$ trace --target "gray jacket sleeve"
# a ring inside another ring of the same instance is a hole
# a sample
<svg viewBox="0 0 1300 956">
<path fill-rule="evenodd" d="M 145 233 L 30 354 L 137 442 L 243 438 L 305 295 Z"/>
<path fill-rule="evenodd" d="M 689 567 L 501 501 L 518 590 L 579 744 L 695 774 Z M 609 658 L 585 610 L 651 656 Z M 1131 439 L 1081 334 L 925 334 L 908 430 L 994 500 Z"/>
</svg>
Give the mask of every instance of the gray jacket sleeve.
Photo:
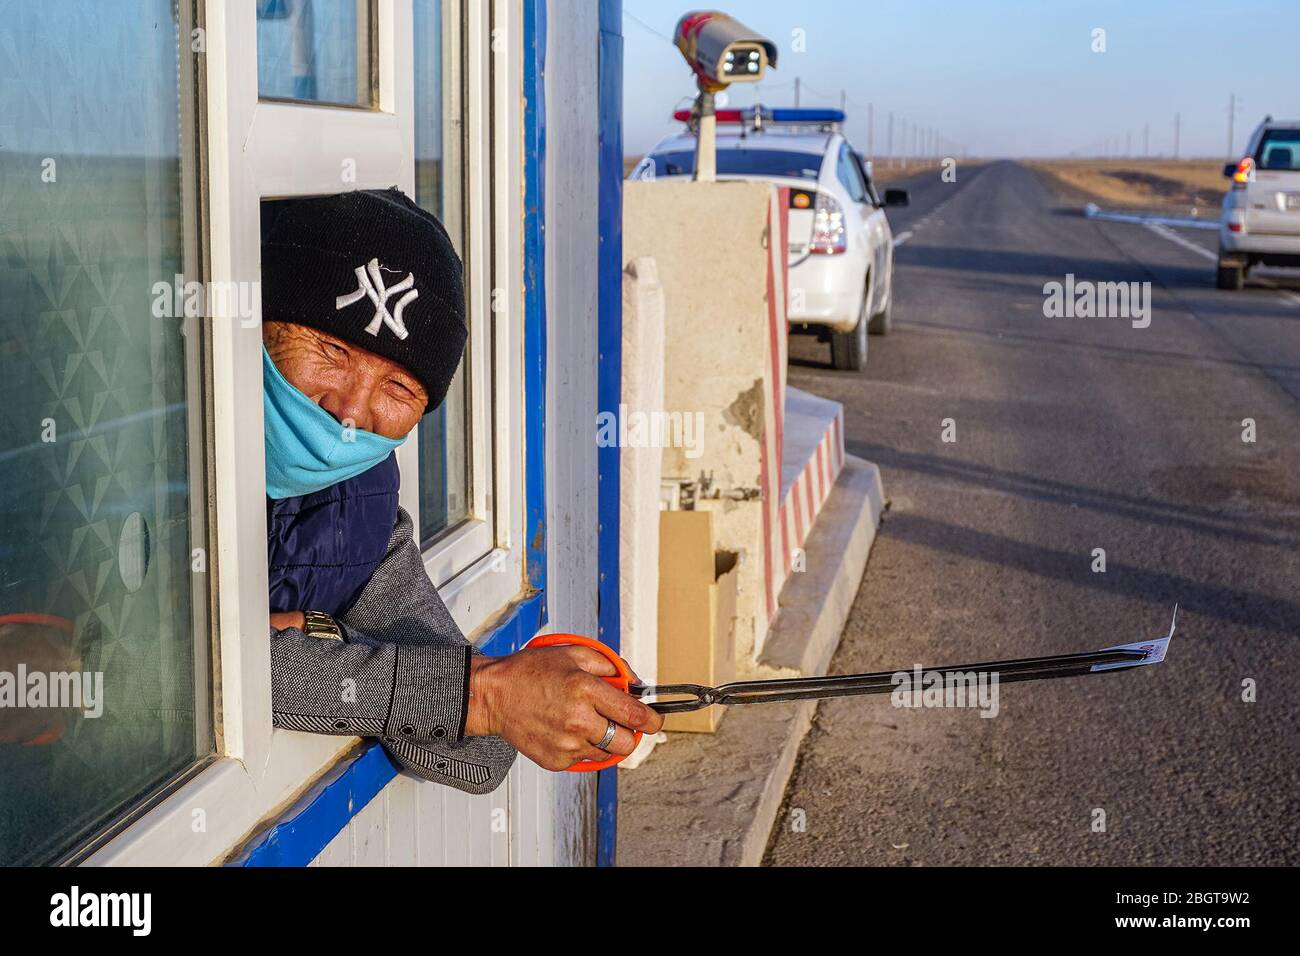
<svg viewBox="0 0 1300 956">
<path fill-rule="evenodd" d="M 504 780 L 517 752 L 498 737 L 464 737 L 468 697 L 469 659 L 476 652 L 463 636 L 427 576 L 413 536 L 410 516 L 400 508 L 386 556 L 350 610 L 339 621 L 346 638 L 340 641 L 310 637 L 297 627 L 271 631 L 273 713 L 275 726 L 302 731 L 379 738 L 389 755 L 409 773 L 471 793 L 489 793 Z"/>
</svg>

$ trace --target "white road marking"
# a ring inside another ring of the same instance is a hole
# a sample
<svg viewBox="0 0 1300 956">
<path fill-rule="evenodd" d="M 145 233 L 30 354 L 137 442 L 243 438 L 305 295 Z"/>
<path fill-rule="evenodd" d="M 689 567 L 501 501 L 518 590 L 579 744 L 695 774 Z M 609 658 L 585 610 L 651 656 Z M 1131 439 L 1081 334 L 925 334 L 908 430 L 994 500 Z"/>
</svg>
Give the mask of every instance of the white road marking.
<svg viewBox="0 0 1300 956">
<path fill-rule="evenodd" d="M 1179 235 L 1166 226 L 1156 223 L 1147 222 L 1146 227 L 1161 236 L 1211 261 L 1217 262 L 1217 254 L 1184 237 Z M 1292 305 L 1300 305 L 1300 296 L 1288 290 L 1283 289 L 1266 277 L 1256 275 L 1251 278 L 1275 291 Z"/>
<path fill-rule="evenodd" d="M 1192 241 L 1181 236 L 1165 225 L 1152 222 L 1145 222 L 1146 228 L 1167 239 L 1205 258 L 1217 262 L 1217 254 Z"/>
<path fill-rule="evenodd" d="M 896 247 L 903 244 L 911 238 L 914 232 L 919 230 L 928 225 L 934 217 L 956 198 L 956 193 L 944 200 L 932 209 L 923 217 L 915 222 L 912 229 L 905 231 L 894 238 L 894 246 Z M 943 220 L 936 220 L 935 225 L 943 225 Z"/>
</svg>

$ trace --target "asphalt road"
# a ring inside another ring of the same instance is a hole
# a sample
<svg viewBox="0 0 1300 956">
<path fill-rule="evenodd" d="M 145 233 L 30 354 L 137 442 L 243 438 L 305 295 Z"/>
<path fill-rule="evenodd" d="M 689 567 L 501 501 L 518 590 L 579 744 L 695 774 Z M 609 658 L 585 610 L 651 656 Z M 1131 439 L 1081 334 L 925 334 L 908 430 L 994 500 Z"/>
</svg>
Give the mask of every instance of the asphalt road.
<svg viewBox="0 0 1300 956">
<path fill-rule="evenodd" d="M 804 746 L 766 862 L 773 864 L 1296 864 L 1300 856 L 1300 280 L 1277 273 L 1235 294 L 1214 289 L 1212 260 L 1146 226 L 1088 220 L 1029 169 L 1006 161 L 958 174 L 958 183 L 912 182 L 913 206 L 890 213 L 895 233 L 913 233 L 897 253 L 895 330 L 875 339 L 863 373 L 829 370 L 825 345 L 794 340 L 790 383 L 844 403 L 848 450 L 881 465 L 889 505 L 832 670 L 849 673 L 1069 652 L 1164 635 L 1177 601 L 1180 625 L 1165 663 L 1120 674 L 1001 686 L 998 716 L 984 719 L 976 709 L 899 709 L 886 697 L 824 701 Z M 1075 279 L 1151 282 L 1151 326 L 1137 329 L 1126 318 L 1046 318 L 1043 285 Z M 1212 252 L 1215 233 L 1178 229 L 1173 235 Z M 955 421 L 956 442 L 941 441 L 942 420 Z M 1105 573 L 1093 572 L 1094 548 L 1106 549 Z M 1257 442 L 1241 440 L 1246 417 L 1256 422 Z M 1256 702 L 1242 701 L 1246 680 L 1254 682 Z"/>
</svg>

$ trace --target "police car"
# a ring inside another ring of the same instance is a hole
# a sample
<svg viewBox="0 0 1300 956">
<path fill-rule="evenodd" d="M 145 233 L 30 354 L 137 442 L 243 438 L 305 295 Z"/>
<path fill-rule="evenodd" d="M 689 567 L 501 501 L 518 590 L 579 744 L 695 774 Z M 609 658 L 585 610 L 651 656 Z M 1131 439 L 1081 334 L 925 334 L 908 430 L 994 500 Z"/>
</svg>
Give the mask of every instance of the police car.
<svg viewBox="0 0 1300 956">
<path fill-rule="evenodd" d="M 884 207 L 907 205 L 906 190 L 890 189 L 878 196 L 869 167 L 839 131 L 846 115 L 838 110 L 755 108 L 717 111 L 716 178 L 760 180 L 789 188 L 789 274 L 788 317 L 792 333 L 811 333 L 830 343 L 832 362 L 836 369 L 858 370 L 866 363 L 869 334 L 888 333 L 892 319 L 894 244 Z M 694 172 L 696 137 L 689 129 L 660 141 L 628 175 L 635 180 L 690 178 Z M 686 123 L 689 111 L 677 111 L 675 118 Z"/>
</svg>

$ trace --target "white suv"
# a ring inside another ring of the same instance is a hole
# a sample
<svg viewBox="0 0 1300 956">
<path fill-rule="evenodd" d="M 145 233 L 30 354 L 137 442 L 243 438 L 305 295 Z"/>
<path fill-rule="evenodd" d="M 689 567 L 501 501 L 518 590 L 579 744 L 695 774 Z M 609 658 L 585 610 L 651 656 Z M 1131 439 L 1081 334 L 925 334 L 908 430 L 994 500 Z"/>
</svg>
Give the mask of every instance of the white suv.
<svg viewBox="0 0 1300 956">
<path fill-rule="evenodd" d="M 1222 289 L 1240 290 L 1250 268 L 1255 265 L 1300 266 L 1300 122 L 1278 122 L 1267 116 L 1250 137 L 1245 155 L 1239 162 L 1225 165 L 1224 175 L 1232 178 L 1233 184 L 1223 201 L 1219 235 L 1219 253 L 1216 285 Z"/>
<path fill-rule="evenodd" d="M 876 193 L 869 168 L 838 131 L 845 115 L 837 110 L 717 110 L 716 178 L 758 180 L 789 187 L 789 275 L 788 316 L 792 333 L 811 333 L 830 343 L 832 362 L 836 369 L 858 370 L 867 362 L 867 334 L 885 334 L 892 324 L 893 237 L 883 208 L 908 203 L 906 190 L 887 189 L 883 200 Z M 629 175 L 634 180 L 685 178 L 693 176 L 696 136 L 688 131 L 662 139 Z M 685 120 L 689 115 L 683 110 L 675 118 Z"/>
</svg>

